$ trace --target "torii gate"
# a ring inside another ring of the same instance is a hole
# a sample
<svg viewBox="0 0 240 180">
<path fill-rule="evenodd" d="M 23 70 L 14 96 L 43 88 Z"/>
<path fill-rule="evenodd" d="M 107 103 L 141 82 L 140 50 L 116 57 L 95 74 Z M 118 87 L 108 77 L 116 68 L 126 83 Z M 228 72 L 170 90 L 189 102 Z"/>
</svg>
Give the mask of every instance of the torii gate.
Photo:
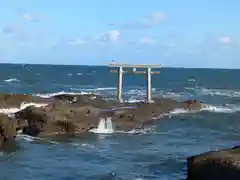
<svg viewBox="0 0 240 180">
<path fill-rule="evenodd" d="M 118 81 L 117 94 L 117 98 L 121 103 L 122 101 L 122 88 L 123 74 L 126 73 L 144 74 L 147 76 L 147 93 L 146 91 L 147 99 L 148 103 L 153 103 L 151 93 L 151 75 L 154 74 L 160 74 L 160 71 L 153 71 L 152 73 L 151 69 L 155 68 L 159 68 L 162 66 L 157 64 L 149 65 L 144 65 L 136 64 L 138 65 L 128 64 L 110 63 L 107 65 L 110 67 L 116 67 L 119 69 L 117 70 L 110 70 L 110 72 L 114 73 L 118 73 Z M 142 71 L 137 71 L 137 68 L 146 69 L 148 70 Z M 123 68 L 128 68 L 133 70 L 130 71 L 124 71 Z"/>
</svg>

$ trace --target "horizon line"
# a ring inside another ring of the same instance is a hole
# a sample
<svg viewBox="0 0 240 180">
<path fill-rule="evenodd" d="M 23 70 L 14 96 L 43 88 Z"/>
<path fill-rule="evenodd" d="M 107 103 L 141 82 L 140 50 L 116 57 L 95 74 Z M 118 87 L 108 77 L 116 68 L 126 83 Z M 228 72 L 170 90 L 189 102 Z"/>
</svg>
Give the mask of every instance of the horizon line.
<svg viewBox="0 0 240 180">
<path fill-rule="evenodd" d="M 0 62 L 0 64 L 11 65 L 34 65 L 51 66 L 82 66 L 99 67 L 109 67 L 108 64 L 101 65 L 93 64 L 54 64 L 38 63 L 29 63 L 13 62 Z M 161 67 L 159 69 L 171 68 L 174 69 L 206 69 L 223 70 L 240 70 L 240 68 L 238 69 L 230 68 L 226 68 L 204 67 L 189 67 L 173 66 L 165 66 L 161 64 Z M 133 65 L 135 65 L 134 63 Z"/>
</svg>

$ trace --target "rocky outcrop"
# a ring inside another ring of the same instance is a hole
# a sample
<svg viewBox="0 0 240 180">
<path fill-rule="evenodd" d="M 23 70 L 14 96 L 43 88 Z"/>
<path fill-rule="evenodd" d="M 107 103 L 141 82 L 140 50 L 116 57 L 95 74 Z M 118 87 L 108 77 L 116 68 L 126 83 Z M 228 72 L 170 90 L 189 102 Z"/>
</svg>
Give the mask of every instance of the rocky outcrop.
<svg viewBox="0 0 240 180">
<path fill-rule="evenodd" d="M 16 121 L 13 119 L 12 119 L 6 115 L 2 114 L 0 114 L 0 147 L 2 147 L 4 143 L 8 142 L 9 141 L 13 141 L 15 138 L 17 133 L 16 130 Z"/>
<path fill-rule="evenodd" d="M 93 127 L 97 127 L 98 122 L 98 118 L 97 114 L 99 113 L 100 109 L 89 106 L 77 107 L 79 106 L 74 106 L 67 104 L 53 104 L 46 107 L 38 108 L 32 106 L 25 109 L 16 113 L 15 112 L 15 117 L 18 123 L 22 128 L 23 133 L 33 136 L 44 136 L 64 134 L 72 135 L 78 133 L 85 132 Z M 26 120 L 27 122 L 27 127 L 26 124 Z"/>
<path fill-rule="evenodd" d="M 189 100 L 182 102 L 186 105 L 184 106 L 188 106 L 187 107 L 190 111 L 193 110 L 198 110 L 204 107 L 203 106 L 203 105 L 201 101 L 193 100 Z"/>
<path fill-rule="evenodd" d="M 177 108 L 182 108 L 190 110 L 199 110 L 202 106 L 201 102 L 194 100 L 179 102 L 169 99 L 158 98 L 154 99 L 154 103 L 149 104 L 144 102 L 128 103 L 120 103 L 117 101 L 111 100 L 107 100 L 102 96 L 90 94 L 88 95 L 73 95 L 63 94 L 54 96 L 46 99 L 30 95 L 20 94 L 0 94 L 0 108 L 13 108 L 11 107 L 19 108 L 23 102 L 28 103 L 32 102 L 48 104 L 47 106 L 39 107 L 30 106 L 13 114 L 12 118 L 4 114 L 0 114 L 0 146 L 6 142 L 14 139 L 17 131 L 33 136 L 71 135 L 75 135 L 80 133 L 87 132 L 91 129 L 97 127 L 101 118 L 111 117 L 113 125 L 115 130 L 130 130 L 134 128 L 142 128 L 151 124 L 153 119 L 158 119 L 164 115 Z"/>
<path fill-rule="evenodd" d="M 0 108 L 19 108 L 22 103 L 25 102 L 25 103 L 30 102 L 42 103 L 47 101 L 47 100 L 42 98 L 33 96 L 28 94 L 6 94 L 2 93 L 2 95 L 0 92 Z"/>
<path fill-rule="evenodd" d="M 240 146 L 238 146 L 231 149 L 226 149 L 218 151 L 213 151 L 201 154 L 196 156 L 190 157 L 187 159 L 188 167 L 188 180 L 239 180 L 240 178 Z"/>
<path fill-rule="evenodd" d="M 201 109 L 201 104 L 197 101 L 191 102 L 192 107 L 186 102 L 179 102 L 169 99 L 154 99 L 155 103 L 148 104 L 144 102 L 130 103 L 119 103 L 116 101 L 108 101 L 97 95 L 68 95 L 58 95 L 51 98 L 57 100 L 45 107 L 38 108 L 34 107 L 29 107 L 19 112 L 15 113 L 15 117 L 19 125 L 22 129 L 24 133 L 33 136 L 43 136 L 63 134 L 68 134 L 73 135 L 88 131 L 93 128 L 96 128 L 99 122 L 100 117 L 106 118 L 107 117 L 111 117 L 115 130 L 122 130 L 126 131 L 135 128 L 142 128 L 149 125 L 152 121 L 177 108 L 192 109 Z"/>
</svg>

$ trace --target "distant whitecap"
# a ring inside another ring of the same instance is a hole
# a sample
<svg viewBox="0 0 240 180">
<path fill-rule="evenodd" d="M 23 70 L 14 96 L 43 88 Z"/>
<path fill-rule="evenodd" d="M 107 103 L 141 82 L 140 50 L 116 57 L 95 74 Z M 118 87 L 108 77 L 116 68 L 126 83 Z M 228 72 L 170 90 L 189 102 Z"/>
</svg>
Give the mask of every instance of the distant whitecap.
<svg viewBox="0 0 240 180">
<path fill-rule="evenodd" d="M 21 81 L 15 78 L 11 78 L 9 79 L 3 80 L 6 82 L 16 82 Z"/>
</svg>

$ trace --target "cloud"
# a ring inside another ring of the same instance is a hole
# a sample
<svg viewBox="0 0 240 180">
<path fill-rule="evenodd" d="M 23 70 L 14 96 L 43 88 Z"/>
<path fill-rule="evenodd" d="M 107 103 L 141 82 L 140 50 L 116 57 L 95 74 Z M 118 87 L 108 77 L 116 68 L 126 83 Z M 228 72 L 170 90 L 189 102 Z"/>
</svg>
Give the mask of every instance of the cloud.
<svg viewBox="0 0 240 180">
<path fill-rule="evenodd" d="M 223 37 L 218 38 L 218 41 L 223 44 L 230 44 L 234 41 L 233 40 L 232 38 L 227 36 L 223 36 Z"/>
<path fill-rule="evenodd" d="M 150 14 L 137 20 L 133 20 L 123 23 L 113 23 L 109 25 L 117 26 L 121 26 L 125 28 L 150 28 L 155 27 L 159 25 L 165 20 L 166 20 L 167 16 L 164 12 L 154 12 Z"/>
<path fill-rule="evenodd" d="M 66 44 L 73 45 L 77 45 L 86 44 L 89 42 L 84 40 L 83 40 L 80 38 L 75 38 L 75 39 L 68 41 L 68 43 Z"/>
<path fill-rule="evenodd" d="M 155 40 L 151 38 L 140 38 L 139 41 L 139 43 L 148 45 L 152 45 L 156 44 Z"/>
<path fill-rule="evenodd" d="M 22 18 L 26 21 L 35 22 L 39 22 L 44 20 L 48 18 L 47 17 L 43 15 L 35 15 L 28 13 L 26 13 L 22 15 Z"/>
<path fill-rule="evenodd" d="M 12 27 L 3 27 L 1 30 L 2 32 L 6 34 L 10 34 L 10 33 L 14 32 L 15 29 Z"/>
<path fill-rule="evenodd" d="M 119 31 L 115 30 L 111 30 L 105 33 L 102 33 L 94 37 L 94 38 L 96 41 L 107 42 L 114 42 L 120 40 L 121 36 L 121 33 Z"/>
<path fill-rule="evenodd" d="M 155 12 L 149 15 L 149 16 L 142 19 L 143 23 L 147 25 L 157 25 L 161 22 L 166 19 L 166 14 L 162 12 Z"/>
</svg>

